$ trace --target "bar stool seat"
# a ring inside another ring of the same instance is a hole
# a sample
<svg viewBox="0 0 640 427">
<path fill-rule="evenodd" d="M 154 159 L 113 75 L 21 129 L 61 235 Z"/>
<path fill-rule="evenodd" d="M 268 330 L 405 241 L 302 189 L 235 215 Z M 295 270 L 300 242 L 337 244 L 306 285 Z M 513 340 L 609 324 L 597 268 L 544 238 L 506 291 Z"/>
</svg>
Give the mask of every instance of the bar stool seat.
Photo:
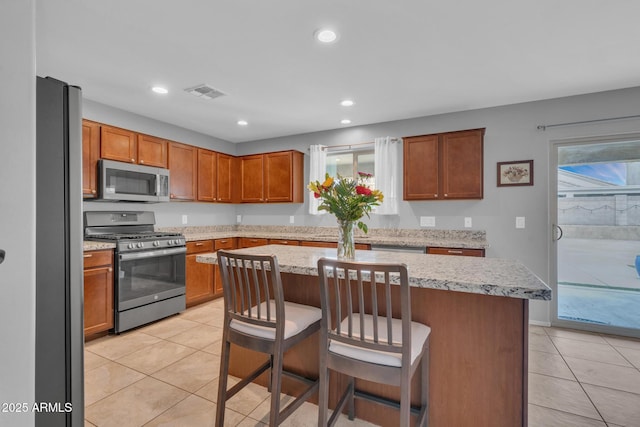
<svg viewBox="0 0 640 427">
<path fill-rule="evenodd" d="M 269 426 L 278 426 L 319 389 L 318 379 L 309 379 L 285 370 L 283 366 L 284 352 L 311 336 L 319 330 L 322 315 L 320 308 L 284 301 L 282 283 L 277 258 L 272 255 L 250 255 L 220 250 L 217 254 L 223 288 L 223 294 L 225 310 L 216 419 L 216 427 L 223 427 L 226 402 L 243 388 L 257 378 L 264 372 L 270 369 L 269 386 L 271 397 L 269 420 Z M 232 344 L 270 355 L 268 360 L 228 390 L 227 385 L 231 345 Z M 283 374 L 300 381 L 307 386 L 292 402 L 280 411 L 280 396 Z"/>
</svg>

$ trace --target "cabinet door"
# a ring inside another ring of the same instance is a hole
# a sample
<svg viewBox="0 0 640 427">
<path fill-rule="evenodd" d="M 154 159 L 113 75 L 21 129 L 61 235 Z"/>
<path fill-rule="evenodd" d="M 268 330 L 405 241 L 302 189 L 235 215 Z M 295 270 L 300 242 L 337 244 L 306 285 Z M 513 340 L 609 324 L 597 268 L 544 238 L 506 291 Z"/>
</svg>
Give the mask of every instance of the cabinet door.
<svg viewBox="0 0 640 427">
<path fill-rule="evenodd" d="M 333 242 L 313 241 L 300 241 L 300 246 L 320 247 L 329 248 L 337 248 L 337 242 Z"/>
<path fill-rule="evenodd" d="M 198 201 L 212 202 L 216 201 L 217 157 L 216 153 L 212 151 L 203 149 L 198 149 L 198 174 L 197 197 Z"/>
<path fill-rule="evenodd" d="M 441 167 L 443 199 L 483 199 L 483 129 L 476 130 L 455 132 L 442 134 L 442 158 Z"/>
<path fill-rule="evenodd" d="M 298 246 L 300 245 L 300 241 L 294 240 L 271 239 L 270 240 L 269 238 L 268 243 L 269 244 L 277 244 L 281 245 Z"/>
<path fill-rule="evenodd" d="M 233 180 L 232 178 L 234 171 L 232 164 L 233 162 L 233 157 L 222 153 L 218 153 L 217 156 L 217 199 L 218 202 L 231 203 L 233 198 Z"/>
<path fill-rule="evenodd" d="M 191 146 L 174 142 L 169 143 L 168 161 L 170 173 L 170 198 L 173 200 L 196 200 L 197 171 L 197 151 L 196 147 Z"/>
<path fill-rule="evenodd" d="M 212 252 L 214 248 L 214 244 L 213 240 L 205 240 L 199 241 L 187 242 L 186 269 L 186 305 L 190 306 L 213 298 L 214 292 L 214 272 L 214 266 L 211 264 L 198 263 L 196 260 L 197 255 L 201 253 Z"/>
<path fill-rule="evenodd" d="M 223 296 L 223 286 L 219 268 L 217 265 L 214 265 L 214 296 Z M 236 238 L 229 238 L 225 239 L 215 239 L 215 250 L 224 249 L 235 249 L 237 246 L 236 242 Z"/>
<path fill-rule="evenodd" d="M 438 159 L 439 149 L 438 135 L 421 136 L 405 138 L 403 142 L 404 162 L 404 183 L 403 188 L 404 200 L 423 200 L 436 199 L 440 196 L 438 191 L 439 185 Z"/>
<path fill-rule="evenodd" d="M 136 133 L 123 129 L 103 125 L 101 128 L 101 139 L 100 158 L 132 163 L 137 163 L 137 152 Z"/>
<path fill-rule="evenodd" d="M 260 154 L 261 155 L 255 155 L 245 156 L 241 158 L 241 202 L 254 203 L 264 202 L 264 187 L 263 183 L 264 179 L 264 156 Z"/>
<path fill-rule="evenodd" d="M 162 139 L 147 135 L 138 134 L 137 139 L 137 155 L 138 163 L 144 165 L 165 168 L 167 168 L 167 143 Z"/>
<path fill-rule="evenodd" d="M 100 155 L 100 124 L 86 120 L 82 120 L 82 152 L 83 158 L 82 163 L 83 181 L 83 197 L 97 197 L 97 165 Z"/>
<path fill-rule="evenodd" d="M 265 179 L 265 201 L 270 202 L 289 202 L 293 201 L 293 152 L 287 152 L 269 153 L 264 155 Z"/>
<path fill-rule="evenodd" d="M 84 332 L 85 336 L 92 334 L 109 330 L 114 327 L 113 296 L 113 274 L 111 266 L 103 266 L 103 267 L 84 269 Z"/>
</svg>

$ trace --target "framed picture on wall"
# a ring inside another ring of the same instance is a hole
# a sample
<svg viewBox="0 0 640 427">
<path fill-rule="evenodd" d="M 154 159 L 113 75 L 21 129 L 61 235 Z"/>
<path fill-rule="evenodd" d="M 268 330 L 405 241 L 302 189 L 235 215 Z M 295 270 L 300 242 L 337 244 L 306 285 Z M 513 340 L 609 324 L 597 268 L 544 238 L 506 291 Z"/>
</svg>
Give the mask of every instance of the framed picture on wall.
<svg viewBox="0 0 640 427">
<path fill-rule="evenodd" d="M 534 177 L 533 160 L 523 160 L 519 161 L 499 162 L 497 164 L 497 187 L 518 186 L 532 186 L 534 183 Z"/>
</svg>

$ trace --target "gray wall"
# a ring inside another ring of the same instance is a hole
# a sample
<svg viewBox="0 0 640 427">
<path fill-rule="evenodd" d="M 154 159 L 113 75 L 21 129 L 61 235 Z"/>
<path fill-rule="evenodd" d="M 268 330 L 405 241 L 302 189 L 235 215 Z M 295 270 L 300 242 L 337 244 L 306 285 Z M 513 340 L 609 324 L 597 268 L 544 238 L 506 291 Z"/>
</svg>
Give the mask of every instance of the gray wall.
<svg viewBox="0 0 640 427">
<path fill-rule="evenodd" d="M 19 402 L 33 403 L 35 395 L 35 185 L 35 43 L 34 0 L 12 0 L 2 2 L 0 17 L 0 93 L 0 157 L 2 164 L 0 171 L 0 248 L 7 250 L 6 260 L 0 267 L 0 333 L 3 343 L 0 353 L 0 403 Z M 15 426 L 31 426 L 35 422 L 33 413 L 8 414 L 0 412 L 0 425 Z"/>
<path fill-rule="evenodd" d="M 472 217 L 474 229 L 485 229 L 490 246 L 486 256 L 518 259 L 549 284 L 550 223 L 549 200 L 549 157 L 553 141 L 570 138 L 636 132 L 640 129 L 640 120 L 624 120 L 538 130 L 537 125 L 579 121 L 633 115 L 640 111 L 640 88 L 628 89 L 433 116 L 245 143 L 238 144 L 237 155 L 294 148 L 309 154 L 307 148 L 312 144 L 334 145 L 367 142 L 379 136 L 407 136 L 486 127 L 484 154 L 484 199 L 477 201 L 451 201 L 401 202 L 399 216 L 373 217 L 368 222 L 371 227 L 419 228 L 419 216 L 435 216 L 438 229 L 462 229 L 464 216 Z M 276 206 L 244 205 L 238 207 L 238 214 L 243 215 L 243 224 L 286 224 L 293 214 L 297 225 L 333 225 L 333 219 L 328 215 L 316 217 L 307 214 L 308 195 L 304 204 Z M 534 186 L 506 188 L 496 186 L 496 163 L 502 161 L 523 160 L 534 159 Z M 549 303 L 533 301 L 530 307 L 531 319 L 543 323 L 550 321 L 551 307 Z M 526 229 L 515 229 L 515 216 L 526 216 Z M 305 183 L 308 179 L 308 155 L 305 159 Z"/>
<path fill-rule="evenodd" d="M 83 117 L 95 121 L 179 142 L 230 154 L 235 154 L 236 148 L 235 144 L 186 129 L 89 100 L 85 99 L 83 103 Z M 231 224 L 235 223 L 235 205 L 225 204 L 178 202 L 153 204 L 139 203 L 113 203 L 86 201 L 83 206 L 84 210 L 149 210 L 155 212 L 157 225 L 161 227 L 182 225 L 182 215 L 187 215 L 188 226 Z"/>
</svg>

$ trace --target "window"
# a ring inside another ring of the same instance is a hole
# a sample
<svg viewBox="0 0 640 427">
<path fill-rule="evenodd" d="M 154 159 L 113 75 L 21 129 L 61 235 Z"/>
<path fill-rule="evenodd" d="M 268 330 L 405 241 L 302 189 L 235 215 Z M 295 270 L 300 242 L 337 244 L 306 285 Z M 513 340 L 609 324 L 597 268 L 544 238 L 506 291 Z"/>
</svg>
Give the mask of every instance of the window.
<svg viewBox="0 0 640 427">
<path fill-rule="evenodd" d="M 327 171 L 331 176 L 335 176 L 339 175 L 346 178 L 352 178 L 357 177 L 358 172 L 364 172 L 373 175 L 366 183 L 375 188 L 374 150 L 367 150 L 365 151 L 360 151 L 346 152 L 348 151 L 329 153 L 327 154 L 326 167 Z"/>
</svg>

